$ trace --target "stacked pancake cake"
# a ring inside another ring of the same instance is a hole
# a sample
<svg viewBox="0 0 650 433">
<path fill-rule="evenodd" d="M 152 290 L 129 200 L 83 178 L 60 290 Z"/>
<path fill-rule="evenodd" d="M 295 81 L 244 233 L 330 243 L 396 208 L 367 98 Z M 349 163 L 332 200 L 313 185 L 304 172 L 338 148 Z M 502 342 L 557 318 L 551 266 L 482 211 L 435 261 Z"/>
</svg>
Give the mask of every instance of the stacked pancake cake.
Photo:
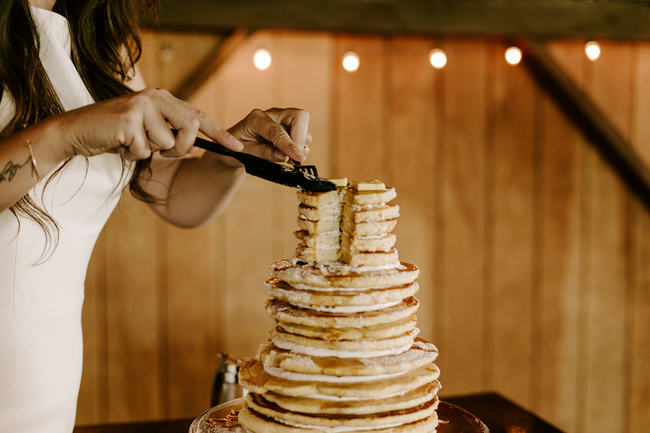
<svg viewBox="0 0 650 433">
<path fill-rule="evenodd" d="M 299 209 L 297 238 L 300 242 L 294 258 L 273 263 L 272 276 L 263 286 L 270 299 L 266 309 L 276 322 L 268 341 L 261 345 L 255 359 L 247 360 L 240 370 L 240 382 L 249 392 L 239 418 L 241 424 L 252 433 L 302 433 L 335 432 L 429 433 L 435 431 L 438 421 L 436 413 L 439 369 L 433 364 L 438 352 L 434 345 L 417 338 L 416 313 L 420 302 L 412 296 L 418 291 L 418 269 L 413 265 L 399 261 L 393 232 L 399 215 L 399 206 L 390 203 L 396 196 L 395 190 L 378 181 L 352 182 L 349 186 L 346 179 L 334 179 L 338 190 L 322 193 L 298 192 Z"/>
</svg>

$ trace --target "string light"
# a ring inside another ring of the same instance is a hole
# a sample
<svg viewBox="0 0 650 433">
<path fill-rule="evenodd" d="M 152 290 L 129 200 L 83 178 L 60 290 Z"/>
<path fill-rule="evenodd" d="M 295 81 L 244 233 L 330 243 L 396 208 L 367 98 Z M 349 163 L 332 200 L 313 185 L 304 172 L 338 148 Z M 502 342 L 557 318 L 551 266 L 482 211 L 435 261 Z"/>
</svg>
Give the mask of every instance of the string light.
<svg viewBox="0 0 650 433">
<path fill-rule="evenodd" d="M 442 50 L 437 48 L 430 51 L 429 56 L 429 60 L 431 65 L 436 69 L 440 69 L 444 68 L 447 62 L 447 58 L 446 53 Z"/>
<path fill-rule="evenodd" d="M 505 58 L 507 63 L 511 65 L 515 65 L 519 64 L 522 59 L 522 54 L 521 50 L 517 47 L 512 46 L 512 47 L 507 48 L 505 52 Z"/>
<path fill-rule="evenodd" d="M 165 43 L 160 48 L 160 50 L 159 55 L 162 62 L 167 63 L 173 60 L 175 56 L 175 51 L 173 46 L 169 44 Z"/>
<path fill-rule="evenodd" d="M 586 43 L 584 48 L 586 56 L 592 61 L 595 61 L 600 57 L 601 51 L 600 45 L 596 42 L 594 41 L 590 41 Z"/>
<path fill-rule="evenodd" d="M 349 72 L 353 72 L 357 71 L 360 65 L 360 59 L 357 53 L 353 51 L 349 51 L 344 54 L 342 61 L 342 65 L 345 70 Z"/>
<path fill-rule="evenodd" d="M 253 58 L 253 62 L 256 68 L 261 71 L 267 70 L 270 66 L 272 62 L 272 57 L 269 51 L 261 48 L 255 51 Z"/>
</svg>

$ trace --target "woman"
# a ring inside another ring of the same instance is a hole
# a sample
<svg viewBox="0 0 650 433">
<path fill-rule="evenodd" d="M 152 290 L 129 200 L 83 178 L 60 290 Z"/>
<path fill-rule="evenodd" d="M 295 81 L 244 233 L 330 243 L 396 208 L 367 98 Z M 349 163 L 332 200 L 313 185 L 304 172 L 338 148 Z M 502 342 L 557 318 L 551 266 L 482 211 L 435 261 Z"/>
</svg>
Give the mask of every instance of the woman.
<svg viewBox="0 0 650 433">
<path fill-rule="evenodd" d="M 163 90 L 147 89 L 132 93 L 129 81 L 139 56 L 138 19 L 146 9 L 143 0 L 2 0 L 0 7 L 0 83 L 3 88 L 0 113 L 0 432 L 25 433 L 66 433 L 72 431 L 81 374 L 82 342 L 80 321 L 86 267 L 97 236 L 115 206 L 127 181 L 134 196 L 146 201 L 164 219 L 178 226 L 191 227 L 205 222 L 224 208 L 244 174 L 240 164 L 229 158 L 207 153 L 202 158 L 181 158 L 194 151 L 192 145 L 199 131 L 230 149 L 260 155 L 274 161 L 304 160 L 309 150 L 308 112 L 292 109 L 255 110 L 227 132 L 207 116 Z M 173 136 L 170 126 L 179 131 Z"/>
</svg>

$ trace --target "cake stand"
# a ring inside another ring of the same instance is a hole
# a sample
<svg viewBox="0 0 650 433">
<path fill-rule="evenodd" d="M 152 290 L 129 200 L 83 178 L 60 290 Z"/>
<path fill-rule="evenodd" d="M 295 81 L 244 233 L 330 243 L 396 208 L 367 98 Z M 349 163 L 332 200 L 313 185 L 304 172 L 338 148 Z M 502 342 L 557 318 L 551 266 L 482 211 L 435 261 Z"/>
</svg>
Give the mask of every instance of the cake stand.
<svg viewBox="0 0 650 433">
<path fill-rule="evenodd" d="M 225 403 L 210 409 L 195 419 L 189 429 L 189 433 L 248 433 L 248 431 L 238 423 L 237 416 L 242 407 L 244 402 L 244 398 L 240 398 Z M 486 425 L 480 420 L 469 412 L 459 407 L 441 400 L 437 410 L 440 421 L 435 433 L 490 433 Z"/>
</svg>

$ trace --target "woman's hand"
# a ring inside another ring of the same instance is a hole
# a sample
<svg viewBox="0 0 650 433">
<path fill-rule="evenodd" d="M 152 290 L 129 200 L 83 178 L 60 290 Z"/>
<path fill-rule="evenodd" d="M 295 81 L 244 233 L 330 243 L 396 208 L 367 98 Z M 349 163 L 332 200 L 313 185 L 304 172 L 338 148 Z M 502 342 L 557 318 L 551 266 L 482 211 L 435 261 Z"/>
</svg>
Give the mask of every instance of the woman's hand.
<svg viewBox="0 0 650 433">
<path fill-rule="evenodd" d="M 158 164 L 169 161 L 154 160 L 152 165 L 154 178 L 147 185 L 153 195 L 166 197 L 166 202 L 164 206 L 153 204 L 152 209 L 168 221 L 182 227 L 194 227 L 205 222 L 223 210 L 232 197 L 237 186 L 243 179 L 245 172 L 239 162 L 229 157 L 207 152 L 202 158 L 189 158 L 171 162 L 179 164 L 173 169 L 158 169 Z M 254 110 L 228 131 L 244 143 L 243 152 L 254 154 L 273 161 L 286 161 L 288 157 L 298 161 L 303 161 L 309 152 L 311 137 L 308 131 L 309 113 L 303 110 L 290 108 L 286 109 Z"/>
<path fill-rule="evenodd" d="M 154 152 L 159 151 L 162 156 L 173 157 L 181 157 L 190 152 L 199 131 L 211 139 L 234 151 L 245 149 L 241 143 L 206 115 L 186 102 L 176 98 L 165 90 L 152 88 L 68 112 L 62 115 L 65 130 L 66 156 L 82 155 L 90 156 L 116 150 L 129 160 L 147 159 Z M 179 132 L 174 136 L 171 131 L 170 125 Z"/>
<path fill-rule="evenodd" d="M 303 162 L 307 157 L 312 138 L 309 132 L 309 111 L 293 108 L 272 108 L 265 111 L 258 109 L 253 110 L 242 120 L 227 130 L 244 144 L 244 152 L 256 155 L 274 161 L 282 162 L 290 158 L 295 161 Z"/>
</svg>

